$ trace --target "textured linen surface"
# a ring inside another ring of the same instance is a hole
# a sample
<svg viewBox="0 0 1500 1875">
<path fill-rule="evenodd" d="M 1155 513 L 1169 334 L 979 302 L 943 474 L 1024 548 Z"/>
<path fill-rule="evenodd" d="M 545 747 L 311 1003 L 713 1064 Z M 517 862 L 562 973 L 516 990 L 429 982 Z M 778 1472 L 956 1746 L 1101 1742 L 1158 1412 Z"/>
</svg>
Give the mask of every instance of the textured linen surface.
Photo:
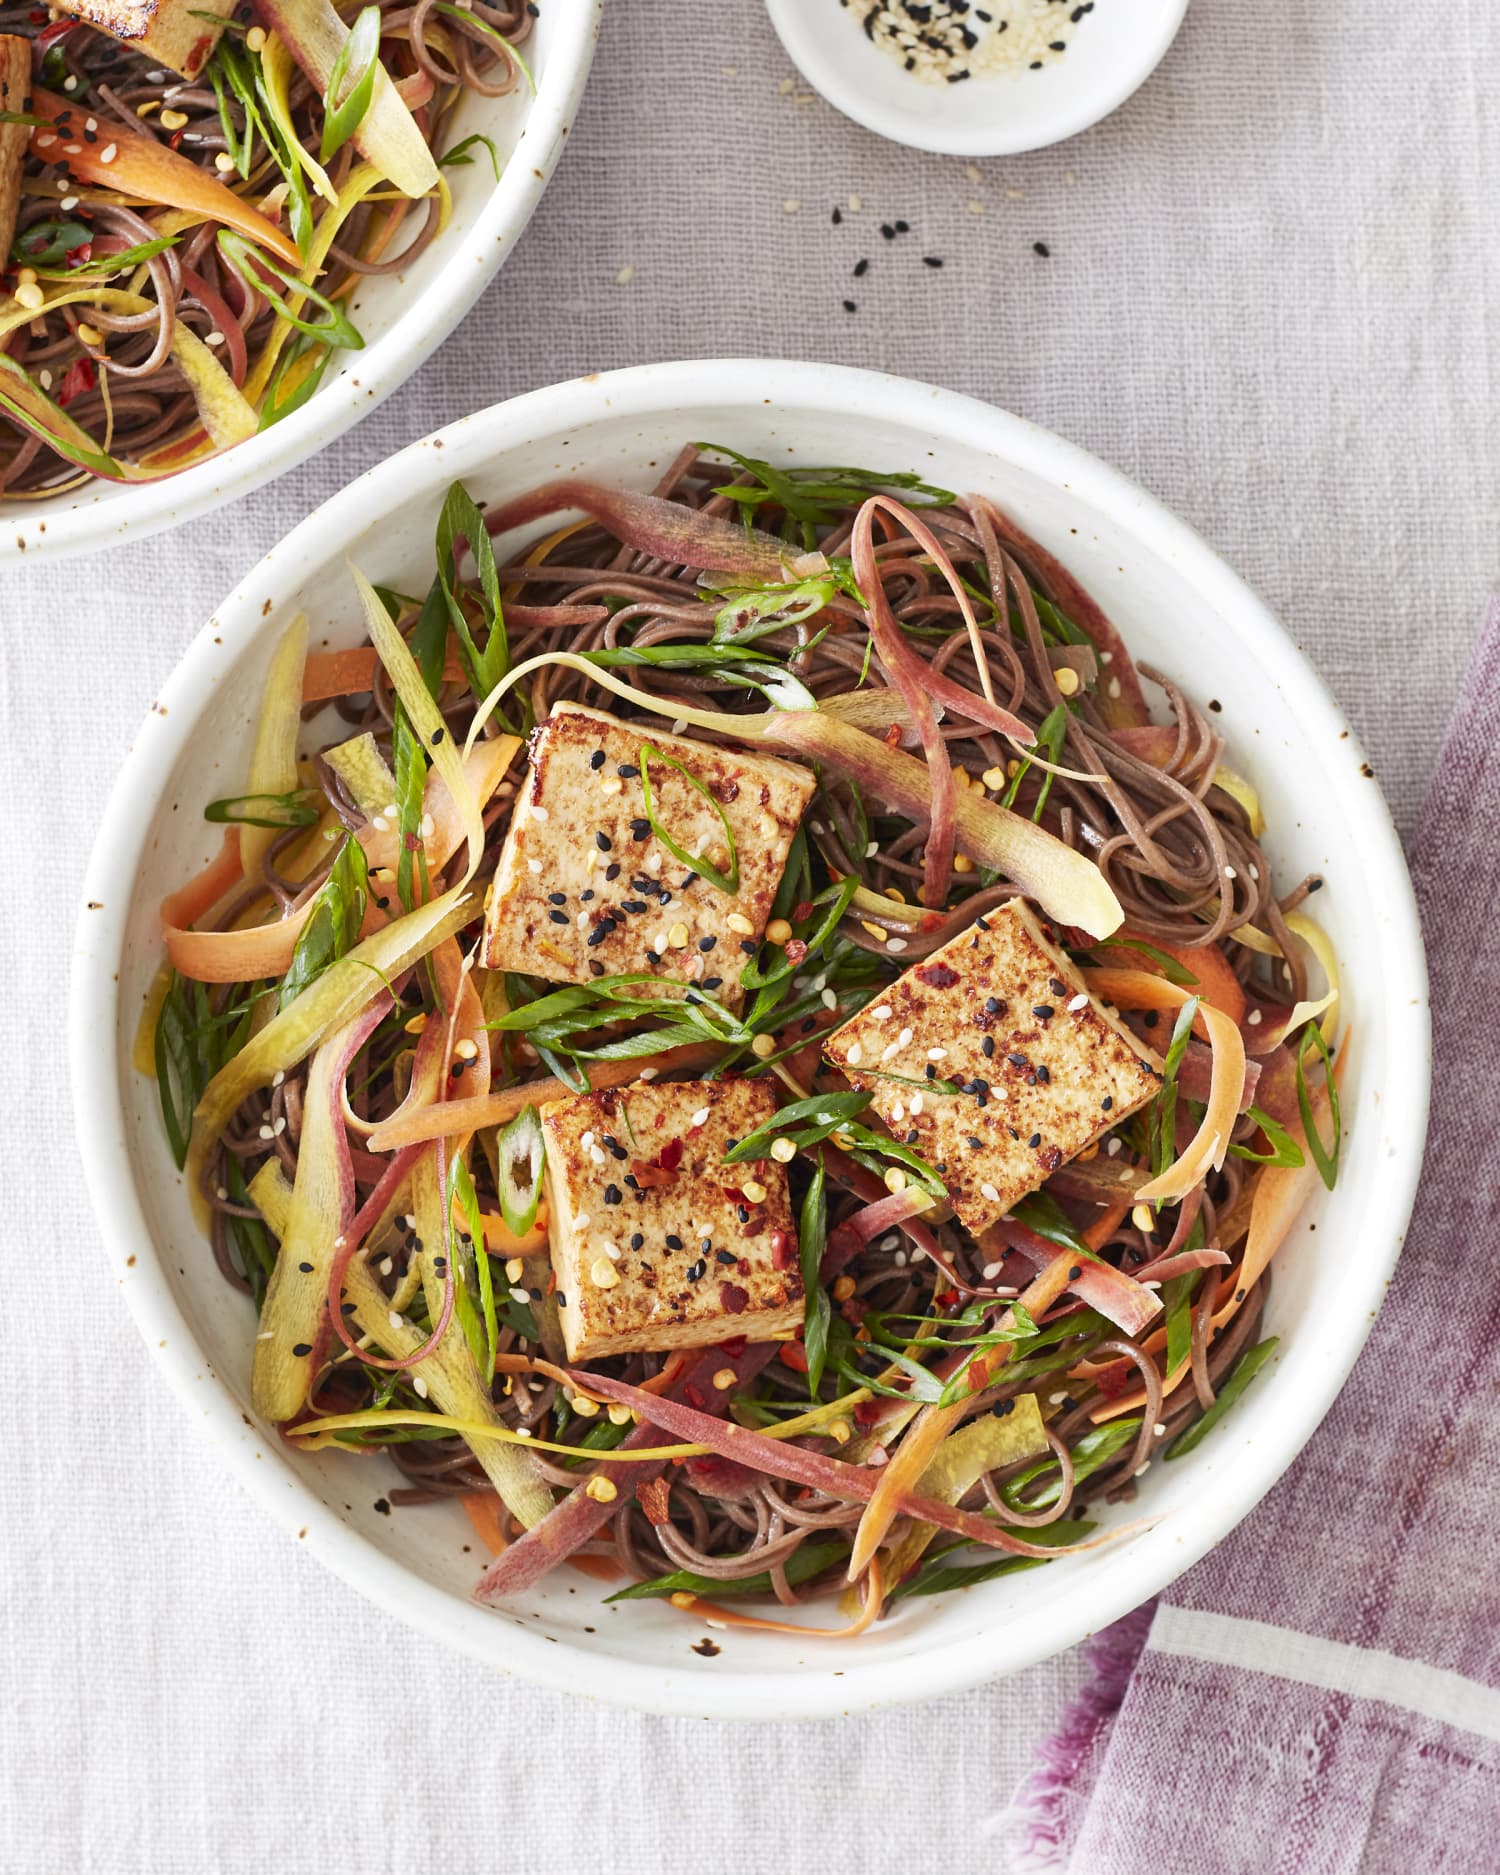
<svg viewBox="0 0 1500 1875">
<path fill-rule="evenodd" d="M 1143 1610 L 1093 1644 L 1099 1679 L 1049 1744 L 1042 1774 L 1028 1787 L 1015 1842 L 1023 1867 L 1082 1875 L 1143 1875 L 1160 1868 L 1165 1844 L 1181 1867 L 1224 1875 L 1386 1875 L 1420 1868 L 1438 1875 L 1488 1875 L 1496 1866 L 1494 1823 L 1500 1809 L 1500 1605 L 1488 1556 L 1493 1528 L 1500 1309 L 1492 1283 L 1454 1280 L 1469 1247 L 1491 1246 L 1500 1185 L 1493 1116 L 1500 1085 L 1500 967 L 1486 938 L 1500 892 L 1500 853 L 1492 829 L 1500 804 L 1500 602 L 1492 606 L 1415 840 L 1413 872 L 1428 937 L 1436 1071 L 1424 1181 L 1390 1296 L 1359 1362 L 1319 1434 L 1247 1523 L 1165 1593 L 1150 1630 Z M 1166 1786 L 1195 1794 L 1167 1823 L 1159 1801 Z M 1127 1683 L 1128 1651 L 1144 1643 Z"/>
<path fill-rule="evenodd" d="M 516 255 L 444 352 L 338 447 L 193 529 L 83 562 L 0 573 L 0 673 L 12 1082 L 3 1127 L 9 1295 L 8 1450 L 0 1470 L 0 1870 L 189 1874 L 349 1867 L 419 1871 L 763 1871 L 814 1854 L 828 1875 L 1002 1864 L 997 1815 L 1084 1671 L 1077 1655 L 928 1709 L 771 1731 L 633 1717 L 520 1687 L 434 1650 L 336 1585 L 226 1482 L 157 1377 L 107 1279 L 75 1172 L 60 1046 L 64 971 L 81 868 L 100 802 L 153 691 L 216 601 L 296 519 L 378 457 L 478 405 L 581 371 L 669 356 L 780 354 L 876 365 L 979 394 L 1055 428 L 1115 462 L 1197 525 L 1279 610 L 1354 717 L 1405 830 L 1411 827 L 1496 564 L 1500 447 L 1495 378 L 1500 16 L 1488 0 L 1449 0 L 1427 34 L 1406 0 L 1194 0 L 1181 38 L 1150 85 L 1109 122 L 1058 150 L 973 166 L 885 146 L 807 95 L 752 0 L 611 0 L 594 76 L 561 170 Z"/>
</svg>

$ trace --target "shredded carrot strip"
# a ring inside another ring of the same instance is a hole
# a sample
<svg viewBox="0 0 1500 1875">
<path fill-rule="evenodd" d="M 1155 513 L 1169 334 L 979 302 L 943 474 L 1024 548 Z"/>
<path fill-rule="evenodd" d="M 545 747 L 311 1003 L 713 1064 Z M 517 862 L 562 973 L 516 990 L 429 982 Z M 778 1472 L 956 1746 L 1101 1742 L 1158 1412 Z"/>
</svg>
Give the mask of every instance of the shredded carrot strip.
<svg viewBox="0 0 1500 1875">
<path fill-rule="evenodd" d="M 498 1556 L 509 1546 L 501 1526 L 499 1498 L 491 1493 L 477 1493 L 465 1494 L 460 1500 L 477 1534 L 492 1556 Z"/>
</svg>

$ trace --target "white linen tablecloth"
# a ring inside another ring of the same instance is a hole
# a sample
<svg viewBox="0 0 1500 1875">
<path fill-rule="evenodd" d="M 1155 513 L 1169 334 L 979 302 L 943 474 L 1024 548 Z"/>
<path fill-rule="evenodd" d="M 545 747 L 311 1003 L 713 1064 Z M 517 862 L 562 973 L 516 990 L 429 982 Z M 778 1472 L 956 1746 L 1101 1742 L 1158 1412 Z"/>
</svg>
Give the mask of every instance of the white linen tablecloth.
<svg viewBox="0 0 1500 1875">
<path fill-rule="evenodd" d="M 0 771 L 4 798 L 6 1033 L 15 1072 L 4 1105 L 7 1433 L 0 1469 L 0 1871 L 180 1875 L 359 1870 L 746 1875 L 805 1862 L 830 1875 L 998 1864 L 992 1821 L 1082 1672 L 1070 1655 L 973 1694 L 900 1714 L 758 1730 L 630 1716 L 506 1681 L 433 1649 L 344 1590 L 241 1497 L 166 1392 L 106 1276 L 75 1164 L 62 1043 L 66 962 L 83 857 L 133 726 L 210 607 L 296 519 L 378 457 L 476 406 L 582 371 L 668 356 L 778 354 L 874 365 L 976 393 L 1053 427 L 1115 462 L 1197 525 L 1280 612 L 1354 717 L 1404 830 L 1410 827 L 1500 551 L 1500 213 L 1499 12 L 1486 0 L 1415 9 L 1405 0 L 1199 0 L 1157 77 L 1108 123 L 1054 151 L 972 165 L 882 145 L 807 93 L 752 0 L 611 0 L 593 81 L 560 172 L 517 254 L 445 351 L 343 442 L 280 483 L 178 534 L 78 562 L 0 573 Z"/>
</svg>

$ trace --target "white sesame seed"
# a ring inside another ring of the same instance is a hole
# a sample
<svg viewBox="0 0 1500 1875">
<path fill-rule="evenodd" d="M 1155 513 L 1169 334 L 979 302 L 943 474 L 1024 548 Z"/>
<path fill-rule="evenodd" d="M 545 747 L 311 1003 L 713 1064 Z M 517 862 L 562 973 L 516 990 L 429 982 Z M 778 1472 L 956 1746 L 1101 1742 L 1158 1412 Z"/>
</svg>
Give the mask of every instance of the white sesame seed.
<svg viewBox="0 0 1500 1875">
<path fill-rule="evenodd" d="M 889 1061 L 900 1052 L 901 1045 L 899 1040 L 889 1044 L 882 1052 L 882 1062 Z"/>
<path fill-rule="evenodd" d="M 892 938 L 887 941 L 885 948 L 891 953 L 901 953 L 907 948 L 907 940 L 902 938 Z"/>
<path fill-rule="evenodd" d="M 1150 1468 L 1151 1461 L 1147 1460 L 1138 1468 L 1133 1475 L 1138 1478 L 1144 1475 Z"/>
<path fill-rule="evenodd" d="M 824 989 L 821 993 L 821 1001 L 828 1010 L 835 1010 L 838 1006 L 838 1000 L 834 991 L 830 989 Z"/>
<path fill-rule="evenodd" d="M 1068 1011 L 1073 1012 L 1080 1011 L 1088 1006 L 1089 999 L 1087 993 L 1080 993 L 1071 999 L 1066 1006 Z"/>
<path fill-rule="evenodd" d="M 611 1242 L 606 1241 L 601 1246 L 604 1254 L 609 1257 L 611 1261 L 618 1262 L 622 1254 L 618 1246 Z"/>
<path fill-rule="evenodd" d="M 549 811 L 545 806 L 533 803 L 530 808 L 530 817 L 538 821 L 545 822 L 549 819 Z"/>
<path fill-rule="evenodd" d="M 925 1097 L 920 1091 L 913 1094 L 909 1104 L 909 1110 L 914 1116 L 922 1113 Z"/>
<path fill-rule="evenodd" d="M 594 1129 L 590 1128 L 585 1130 L 582 1134 L 580 1139 L 580 1143 L 584 1148 L 588 1148 L 594 1145 L 596 1137 Z"/>
<path fill-rule="evenodd" d="M 455 1051 L 457 1057 L 468 1062 L 476 1059 L 479 1052 L 477 1044 L 471 1039 L 463 1038 L 456 1044 Z"/>
<path fill-rule="evenodd" d="M 1227 864 L 1223 870 L 1224 879 L 1234 881 L 1238 876 L 1234 867 Z"/>
<path fill-rule="evenodd" d="M 1153 1427 L 1153 1434 L 1157 1437 L 1163 1437 L 1168 1429 L 1164 1423 L 1158 1422 Z"/>
<path fill-rule="evenodd" d="M 983 1278 L 987 1281 L 993 1281 L 1000 1273 L 1003 1265 L 999 1260 L 985 1265 L 981 1273 Z"/>
<path fill-rule="evenodd" d="M 945 1047 L 939 1045 L 926 1050 L 927 1059 L 934 1062 L 946 1059 L 948 1051 Z"/>
<path fill-rule="evenodd" d="M 700 1127 L 706 1124 L 710 1116 L 710 1109 L 706 1106 L 699 1109 L 693 1114 L 691 1124 L 695 1127 Z"/>
<path fill-rule="evenodd" d="M 1049 1394 L 1049 1403 L 1055 1405 L 1061 1405 L 1068 1397 L 1066 1391 L 1055 1391 Z"/>
<path fill-rule="evenodd" d="M 543 869 L 542 862 L 536 858 L 532 858 L 527 861 L 528 871 L 537 876 L 541 873 Z"/>
<path fill-rule="evenodd" d="M 1258 882 L 1260 875 L 1258 867 L 1251 863 L 1248 869 L 1250 880 Z"/>
<path fill-rule="evenodd" d="M 893 1013 L 891 1007 L 887 1004 L 881 1004 L 870 1011 L 871 1019 L 878 1021 L 886 1021 L 891 1019 Z"/>
<path fill-rule="evenodd" d="M 1141 1282 L 1140 1286 L 1146 1289 L 1154 1291 L 1160 1291 L 1162 1285 L 1160 1281 L 1155 1279 L 1146 1279 Z"/>
<path fill-rule="evenodd" d="M 520 1287 L 512 1287 L 509 1293 L 511 1300 L 519 1304 L 527 1304 L 530 1300 L 528 1291 Z"/>
<path fill-rule="evenodd" d="M 1121 1142 L 1119 1138 L 1113 1136 L 1106 1142 L 1106 1155 L 1112 1157 L 1118 1154 L 1121 1149 Z"/>
<path fill-rule="evenodd" d="M 76 194 L 67 194 L 60 200 L 59 207 L 65 211 L 70 211 L 78 206 L 79 198 Z"/>
<path fill-rule="evenodd" d="M 992 1183 L 986 1182 L 981 1185 L 981 1195 L 990 1202 L 999 1202 L 999 1191 Z"/>
<path fill-rule="evenodd" d="M 899 1248 L 900 1241 L 899 1233 L 891 1232 L 881 1239 L 877 1247 L 881 1253 L 889 1254 Z"/>
<path fill-rule="evenodd" d="M 117 154 L 117 145 L 113 142 L 103 147 L 98 158 L 101 164 L 108 164 L 112 162 Z"/>
<path fill-rule="evenodd" d="M 1262 1020 L 1262 1012 L 1259 1010 L 1253 1010 L 1248 1015 L 1246 1019 L 1248 1025 L 1252 1026 L 1259 1025 Z"/>
<path fill-rule="evenodd" d="M 891 1111 L 891 1117 L 893 1121 L 898 1122 L 905 1118 L 905 1109 L 900 1101 L 893 1104 Z"/>
<path fill-rule="evenodd" d="M 399 1311 L 393 1310 L 389 1310 L 388 1315 L 389 1325 L 393 1328 L 400 1328 L 403 1322 L 403 1318 Z"/>
<path fill-rule="evenodd" d="M 903 1027 L 897 1038 L 897 1045 L 904 1048 L 910 1044 L 913 1038 L 913 1030 L 909 1027 Z"/>
<path fill-rule="evenodd" d="M 617 271 L 615 278 L 617 285 L 627 286 L 633 278 L 636 270 L 633 264 L 626 264 Z"/>
<path fill-rule="evenodd" d="M 865 858 L 873 858 L 879 853 L 879 842 L 872 840 L 867 843 L 865 850 Z"/>
<path fill-rule="evenodd" d="M 259 1127 L 258 1132 L 260 1139 L 269 1141 L 275 1137 L 272 1127 L 268 1124 L 263 1123 Z"/>
<path fill-rule="evenodd" d="M 573 1220 L 573 1227 L 575 1231 L 582 1232 L 588 1228 L 591 1220 L 590 1214 L 584 1212 L 576 1215 Z"/>
<path fill-rule="evenodd" d="M 229 1195 L 227 1188 L 221 1185 L 216 1188 L 216 1196 L 221 1201 L 226 1201 Z"/>
<path fill-rule="evenodd" d="M 858 1042 L 850 1044 L 846 1052 L 846 1059 L 849 1065 L 857 1066 L 862 1059 L 862 1047 Z"/>
<path fill-rule="evenodd" d="M 646 1082 L 654 1081 L 660 1072 L 656 1066 L 647 1066 L 640 1070 L 637 1079 Z M 771 1039 L 756 1037 L 757 1042 L 763 1039 Z M 752 1048 L 756 1053 L 755 1046 L 752 1043 Z"/>
<path fill-rule="evenodd" d="M 902 1268 L 906 1267 L 908 1259 L 907 1254 L 904 1250 L 897 1250 L 893 1257 L 893 1265 L 897 1268 Z"/>
<path fill-rule="evenodd" d="M 606 1161 L 606 1155 L 601 1148 L 596 1145 L 589 1148 L 590 1162 L 597 1166 L 603 1166 Z"/>
<path fill-rule="evenodd" d="M 425 1399 L 429 1397 L 428 1384 L 419 1374 L 413 1377 L 413 1388 L 420 1398 Z"/>
<path fill-rule="evenodd" d="M 382 1275 L 388 1276 L 393 1273 L 394 1264 L 392 1257 L 385 1257 L 381 1261 L 378 1267 Z"/>
</svg>

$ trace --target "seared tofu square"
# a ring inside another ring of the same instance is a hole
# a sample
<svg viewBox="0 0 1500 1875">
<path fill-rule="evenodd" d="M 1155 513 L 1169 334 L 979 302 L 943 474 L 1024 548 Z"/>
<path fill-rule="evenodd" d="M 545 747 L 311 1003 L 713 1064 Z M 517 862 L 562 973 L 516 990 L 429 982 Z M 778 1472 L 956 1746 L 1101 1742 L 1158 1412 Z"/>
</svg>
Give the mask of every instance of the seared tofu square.
<svg viewBox="0 0 1500 1875">
<path fill-rule="evenodd" d="M 824 1042 L 824 1057 L 864 1092 L 889 1129 L 935 1166 L 959 1220 L 975 1235 L 1004 1216 L 1061 1166 L 1157 1094 L 1163 1064 L 1120 1020 L 1089 995 L 1080 972 L 1018 899 L 987 916 L 911 969 Z M 939 1092 L 942 1083 L 957 1084 L 957 1092 Z"/>
<path fill-rule="evenodd" d="M 234 0 L 56 0 L 56 11 L 79 20 L 111 36 L 149 60 L 192 80 L 201 72 L 215 48 L 227 22 L 235 10 Z"/>
<path fill-rule="evenodd" d="M 803 1292 L 785 1170 L 772 1160 L 725 1164 L 725 1154 L 775 1113 L 776 1094 L 766 1081 L 725 1080 L 658 1084 L 645 1082 L 544 1103 L 539 1112 L 545 1140 L 552 1257 L 560 1322 L 571 1361 L 638 1351 L 709 1345 L 738 1336 L 760 1341 L 794 1331 L 803 1318 Z"/>
<path fill-rule="evenodd" d="M 625 723 L 605 713 L 563 702 L 533 734 L 528 775 L 520 791 L 487 901 L 484 960 L 489 967 L 534 973 L 550 980 L 582 983 L 607 974 L 643 973 L 704 989 L 733 1009 L 743 1001 L 739 975 L 760 944 L 797 828 L 816 785 L 812 774 L 789 761 L 722 750 L 660 732 L 654 723 Z M 647 743 L 666 760 L 648 760 L 654 821 L 690 859 L 682 860 L 654 831 L 643 788 L 642 751 Z M 731 896 L 690 863 L 697 856 L 726 878 L 738 866 L 738 891 Z"/>
</svg>

